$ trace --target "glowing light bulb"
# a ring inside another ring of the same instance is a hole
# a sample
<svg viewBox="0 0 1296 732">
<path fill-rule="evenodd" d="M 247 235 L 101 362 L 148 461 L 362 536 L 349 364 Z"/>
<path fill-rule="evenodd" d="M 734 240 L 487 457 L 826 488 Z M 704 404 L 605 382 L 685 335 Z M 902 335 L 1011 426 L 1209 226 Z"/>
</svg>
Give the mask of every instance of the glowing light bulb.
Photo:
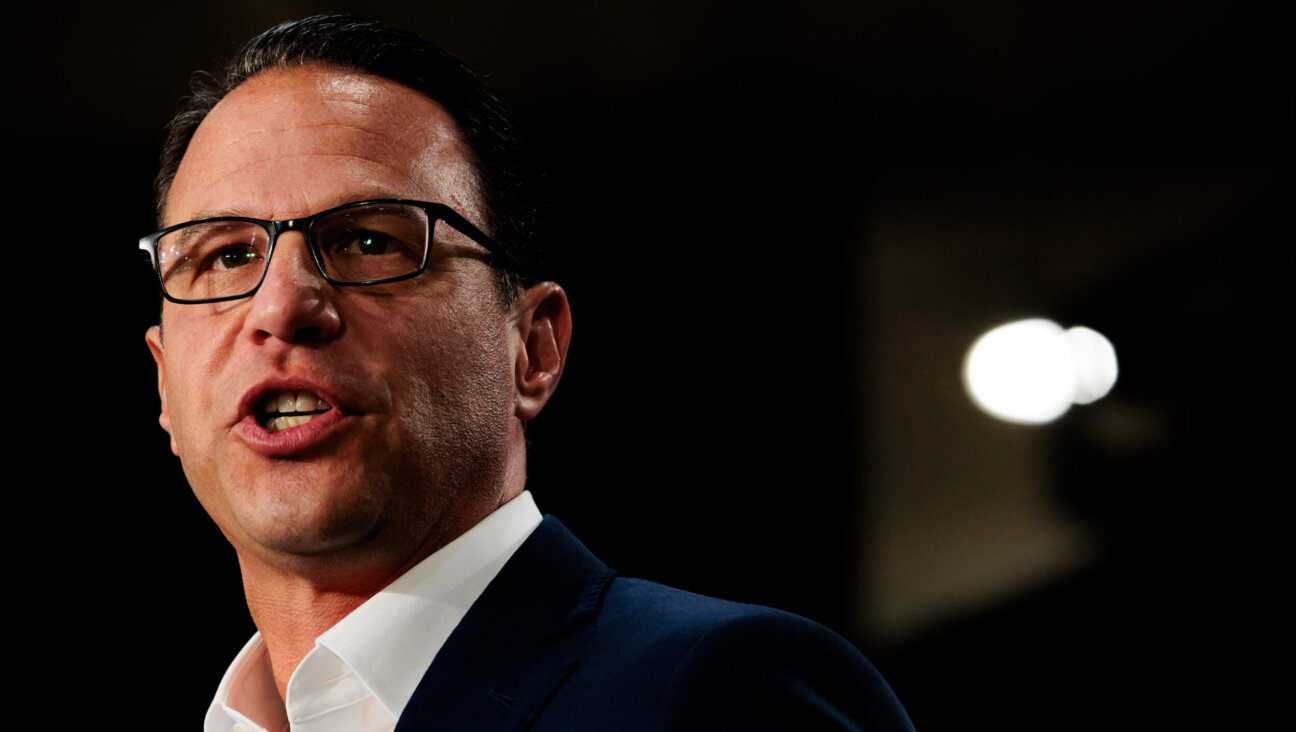
<svg viewBox="0 0 1296 732">
<path fill-rule="evenodd" d="M 964 362 L 964 383 L 970 398 L 984 411 L 1000 419 L 1021 424 L 1043 424 L 1060 417 L 1075 403 L 1089 403 L 1105 395 L 1114 384 L 1117 370 L 1114 348 L 1106 338 L 1091 329 L 1080 327 L 1064 330 L 1055 322 L 1044 319 L 1029 319 L 1001 325 L 982 335 L 970 348 Z"/>
<path fill-rule="evenodd" d="M 1067 330 L 1064 335 L 1070 347 L 1075 368 L 1076 381 L 1073 402 L 1077 404 L 1086 404 L 1091 403 L 1105 396 L 1115 384 L 1118 370 L 1115 350 L 1110 341 L 1100 333 L 1086 327 L 1078 326 Z"/>
</svg>

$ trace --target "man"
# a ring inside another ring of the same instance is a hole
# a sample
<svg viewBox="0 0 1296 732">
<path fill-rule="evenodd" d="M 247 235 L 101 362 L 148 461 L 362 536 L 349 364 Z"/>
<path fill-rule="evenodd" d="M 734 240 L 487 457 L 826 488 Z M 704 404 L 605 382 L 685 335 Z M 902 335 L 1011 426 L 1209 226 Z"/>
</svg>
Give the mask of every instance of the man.
<svg viewBox="0 0 1296 732">
<path fill-rule="evenodd" d="M 526 459 L 523 425 L 543 409 L 562 373 L 572 326 L 566 295 L 557 283 L 528 280 L 535 231 L 513 161 L 516 148 L 506 113 L 478 78 L 452 58 L 417 37 L 353 18 L 319 17 L 280 26 L 250 41 L 222 79 L 198 91 L 172 125 L 158 180 L 159 233 L 144 238 L 166 299 L 160 322 L 145 339 L 157 363 L 162 425 L 197 497 L 236 550 L 256 634 L 231 665 L 206 716 L 207 730 L 908 728 L 908 720 L 881 678 L 849 644 L 819 626 L 778 611 L 717 601 L 614 575 L 552 518 L 542 519 L 525 487 Z"/>
</svg>

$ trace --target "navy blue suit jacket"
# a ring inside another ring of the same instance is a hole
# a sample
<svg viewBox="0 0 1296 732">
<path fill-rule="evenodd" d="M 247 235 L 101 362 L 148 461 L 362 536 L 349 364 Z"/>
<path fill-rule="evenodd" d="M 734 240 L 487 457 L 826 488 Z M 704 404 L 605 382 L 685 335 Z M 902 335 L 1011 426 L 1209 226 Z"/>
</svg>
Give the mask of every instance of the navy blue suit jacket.
<svg viewBox="0 0 1296 732">
<path fill-rule="evenodd" d="M 815 730 L 823 729 L 912 730 L 906 714 L 881 676 L 853 646 L 824 627 L 782 611 L 699 596 L 646 581 L 619 577 L 593 555 L 558 521 L 547 516 L 502 569 L 440 650 L 402 714 L 396 732 L 435 730 Z"/>
</svg>

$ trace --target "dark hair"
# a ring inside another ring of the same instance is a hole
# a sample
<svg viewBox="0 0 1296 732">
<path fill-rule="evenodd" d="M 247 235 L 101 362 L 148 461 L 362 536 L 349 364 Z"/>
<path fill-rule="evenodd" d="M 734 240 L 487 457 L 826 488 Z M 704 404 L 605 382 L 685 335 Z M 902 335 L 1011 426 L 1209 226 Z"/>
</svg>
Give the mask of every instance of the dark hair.
<svg viewBox="0 0 1296 732">
<path fill-rule="evenodd" d="M 414 34 L 354 16 L 321 15 L 278 25 L 251 39 L 217 77 L 200 72 L 191 80 L 191 94 L 168 126 L 155 185 L 155 206 L 160 225 L 169 189 L 195 131 L 217 103 L 238 85 L 259 73 L 273 68 L 321 64 L 372 74 L 403 85 L 438 102 L 457 123 L 458 132 L 469 149 L 475 169 L 487 232 L 522 264 L 522 272 L 499 272 L 501 291 L 508 303 L 517 287 L 528 282 L 537 268 L 540 243 L 538 215 L 522 160 L 519 136 L 513 119 L 494 92 L 471 70 L 448 52 Z"/>
</svg>

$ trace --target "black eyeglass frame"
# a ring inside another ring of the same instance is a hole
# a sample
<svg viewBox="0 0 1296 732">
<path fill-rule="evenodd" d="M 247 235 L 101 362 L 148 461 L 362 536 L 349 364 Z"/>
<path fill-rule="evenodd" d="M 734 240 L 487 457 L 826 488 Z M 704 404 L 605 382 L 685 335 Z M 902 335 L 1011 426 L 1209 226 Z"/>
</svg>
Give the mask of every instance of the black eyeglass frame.
<svg viewBox="0 0 1296 732">
<path fill-rule="evenodd" d="M 343 204 L 301 218 L 278 221 L 236 216 L 221 216 L 183 222 L 143 237 L 139 241 L 139 248 L 148 254 L 160 293 L 169 301 L 179 304 L 200 304 L 230 301 L 250 297 L 256 293 L 264 282 L 279 234 L 286 232 L 298 232 L 302 233 L 315 264 L 326 281 L 335 286 L 366 286 L 390 283 L 417 277 L 425 271 L 432 251 L 436 220 L 443 221 L 485 248 L 492 257 L 492 266 L 520 274 L 523 268 L 515 257 L 464 217 L 445 204 L 403 199 L 374 199 Z M 343 210 L 377 204 L 398 204 L 421 208 L 429 218 L 428 240 L 419 268 L 411 273 L 381 279 L 360 281 L 339 281 L 329 275 L 318 247 L 310 234 L 310 229 L 318 218 Z M 219 221 L 241 222 L 258 225 L 269 233 L 266 254 L 266 260 L 259 280 L 251 290 L 243 294 L 192 300 L 173 297 L 165 288 L 157 251 L 158 242 L 161 237 L 185 227 Z"/>
</svg>

